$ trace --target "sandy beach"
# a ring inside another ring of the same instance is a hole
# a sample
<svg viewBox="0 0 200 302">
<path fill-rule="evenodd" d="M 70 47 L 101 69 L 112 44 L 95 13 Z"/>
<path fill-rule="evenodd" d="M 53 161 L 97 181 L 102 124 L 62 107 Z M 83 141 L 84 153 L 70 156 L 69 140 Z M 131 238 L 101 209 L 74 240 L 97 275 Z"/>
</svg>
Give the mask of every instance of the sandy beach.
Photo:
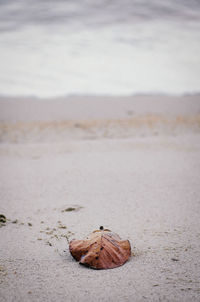
<svg viewBox="0 0 200 302">
<path fill-rule="evenodd" d="M 125 97 L 109 97 L 85 96 L 43 100 L 34 98 L 0 98 L 0 213 L 7 217 L 6 225 L 0 227 L 0 302 L 21 301 L 78 301 L 137 301 L 200 301 L 200 120 L 200 95 L 191 95 L 179 97 L 159 95 L 153 96 L 137 96 Z M 117 233 L 124 239 L 130 239 L 132 250 L 132 257 L 124 266 L 111 270 L 92 270 L 79 265 L 71 256 L 68 249 L 68 241 L 74 238 L 83 238 L 102 225 Z M 68 211 L 71 206 L 74 210 Z"/>
</svg>

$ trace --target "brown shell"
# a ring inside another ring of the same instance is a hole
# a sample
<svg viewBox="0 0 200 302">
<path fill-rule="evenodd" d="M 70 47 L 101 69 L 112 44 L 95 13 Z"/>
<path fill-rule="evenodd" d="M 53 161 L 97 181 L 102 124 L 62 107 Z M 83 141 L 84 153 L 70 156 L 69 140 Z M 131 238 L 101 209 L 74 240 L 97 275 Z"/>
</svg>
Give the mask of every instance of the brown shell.
<svg viewBox="0 0 200 302">
<path fill-rule="evenodd" d="M 118 235 L 114 233 L 109 230 L 105 229 L 106 230 L 99 230 L 95 231 L 88 236 L 85 240 L 72 240 L 69 244 L 69 250 L 72 255 L 79 263 L 95 269 L 108 269 L 115 268 L 124 264 L 128 260 L 131 255 L 131 249 L 130 242 L 127 240 L 123 241 Z"/>
</svg>

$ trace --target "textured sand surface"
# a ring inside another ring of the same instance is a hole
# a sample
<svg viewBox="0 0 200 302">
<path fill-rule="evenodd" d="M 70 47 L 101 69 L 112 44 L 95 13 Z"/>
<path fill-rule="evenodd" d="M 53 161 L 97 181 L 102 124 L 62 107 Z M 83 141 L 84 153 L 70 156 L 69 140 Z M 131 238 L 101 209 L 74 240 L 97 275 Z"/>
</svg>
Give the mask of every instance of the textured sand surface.
<svg viewBox="0 0 200 302">
<path fill-rule="evenodd" d="M 176 136 L 172 130 L 167 135 L 163 129 L 157 136 L 150 132 L 144 136 L 137 135 L 124 138 L 75 139 L 53 140 L 51 131 L 45 143 L 34 138 L 27 140 L 21 135 L 21 142 L 14 143 L 6 138 L 0 145 L 0 213 L 5 214 L 9 221 L 0 228 L 0 301 L 116 301 L 199 301 L 200 297 L 200 139 L 199 128 L 187 126 L 189 131 L 184 132 L 182 127 Z M 75 238 L 80 239 L 101 225 L 112 230 L 125 239 L 130 239 L 133 254 L 130 260 L 123 266 L 112 270 L 98 271 L 85 268 L 74 261 L 68 250 L 68 240 Z M 75 211 L 68 211 L 68 207 L 73 207 Z"/>
</svg>

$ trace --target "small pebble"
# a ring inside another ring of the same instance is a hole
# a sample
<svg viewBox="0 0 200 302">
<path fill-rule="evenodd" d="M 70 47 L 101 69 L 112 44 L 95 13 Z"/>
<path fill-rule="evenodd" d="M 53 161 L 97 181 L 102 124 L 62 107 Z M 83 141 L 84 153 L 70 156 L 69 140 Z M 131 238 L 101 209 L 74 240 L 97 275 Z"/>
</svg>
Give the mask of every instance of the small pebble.
<svg viewBox="0 0 200 302">
<path fill-rule="evenodd" d="M 18 219 L 16 219 L 11 222 L 14 224 L 18 223 Z"/>
<path fill-rule="evenodd" d="M 2 223 L 6 223 L 6 216 L 2 214 L 0 214 L 0 222 Z"/>
</svg>

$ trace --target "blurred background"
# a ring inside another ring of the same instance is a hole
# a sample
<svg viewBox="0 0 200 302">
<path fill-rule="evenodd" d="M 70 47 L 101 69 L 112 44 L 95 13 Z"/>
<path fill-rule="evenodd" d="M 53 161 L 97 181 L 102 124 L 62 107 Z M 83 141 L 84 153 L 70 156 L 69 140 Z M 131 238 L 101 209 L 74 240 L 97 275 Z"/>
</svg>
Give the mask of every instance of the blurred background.
<svg viewBox="0 0 200 302">
<path fill-rule="evenodd" d="M 200 88 L 200 1 L 196 0 L 148 0 L 81 0 L 56 0 L 0 0 L 0 95 L 50 97 L 69 95 L 87 95 L 91 94 L 100 95 L 113 95 L 152 94 L 158 93 L 177 94 L 198 93 Z"/>
</svg>

